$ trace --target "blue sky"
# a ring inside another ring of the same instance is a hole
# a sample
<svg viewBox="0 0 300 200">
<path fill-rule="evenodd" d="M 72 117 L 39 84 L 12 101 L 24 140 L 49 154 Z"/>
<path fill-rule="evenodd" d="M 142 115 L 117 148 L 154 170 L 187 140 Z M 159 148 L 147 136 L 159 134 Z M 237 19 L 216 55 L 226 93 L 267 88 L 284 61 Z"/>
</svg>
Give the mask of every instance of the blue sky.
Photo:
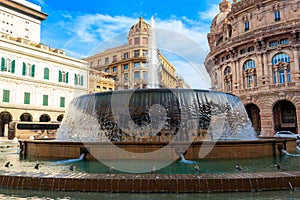
<svg viewBox="0 0 300 200">
<path fill-rule="evenodd" d="M 67 55 L 80 59 L 91 55 L 108 47 L 114 47 L 114 45 L 125 44 L 127 41 L 126 37 L 131 26 L 138 21 L 139 17 L 142 16 L 146 22 L 150 23 L 150 18 L 153 16 L 155 20 L 155 26 L 163 32 L 169 31 L 167 39 L 159 39 L 160 35 L 157 33 L 158 49 L 165 49 L 164 54 L 175 66 L 179 75 L 183 77 L 193 88 L 201 88 L 208 89 L 210 85 L 210 81 L 203 64 L 204 58 L 209 50 L 207 41 L 207 37 L 213 17 L 218 14 L 219 10 L 218 5 L 221 0 L 158 0 L 110 0 L 106 1 L 98 0 L 85 0 L 87 1 L 67 0 L 62 1 L 54 0 L 28 0 L 41 6 L 43 11 L 49 15 L 47 19 L 42 22 L 41 38 L 41 42 L 53 48 L 65 49 Z"/>
</svg>

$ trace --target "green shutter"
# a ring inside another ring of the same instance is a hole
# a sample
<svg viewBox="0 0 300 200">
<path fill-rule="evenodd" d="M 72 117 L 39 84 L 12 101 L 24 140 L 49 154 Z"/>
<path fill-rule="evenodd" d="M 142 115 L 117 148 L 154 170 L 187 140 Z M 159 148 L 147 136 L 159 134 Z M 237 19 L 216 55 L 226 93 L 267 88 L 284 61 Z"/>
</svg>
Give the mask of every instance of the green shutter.
<svg viewBox="0 0 300 200">
<path fill-rule="evenodd" d="M 82 74 L 80 81 L 81 81 L 80 85 L 83 86 L 83 76 Z"/>
<path fill-rule="evenodd" d="M 15 60 L 13 60 L 12 63 L 11 69 L 11 73 L 15 73 Z"/>
<path fill-rule="evenodd" d="M 43 106 L 48 106 L 48 95 L 43 95 Z"/>
<path fill-rule="evenodd" d="M 5 102 L 9 103 L 10 91 L 8 90 L 3 90 L 3 102 Z"/>
<path fill-rule="evenodd" d="M 65 97 L 60 97 L 60 107 L 65 107 Z"/>
<path fill-rule="evenodd" d="M 49 69 L 48 68 L 44 68 L 44 79 L 49 80 Z"/>
<path fill-rule="evenodd" d="M 68 76 L 69 72 L 67 72 L 66 75 L 66 83 L 68 83 Z"/>
<path fill-rule="evenodd" d="M 24 104 L 30 104 L 30 93 L 25 92 L 24 95 Z"/>
<path fill-rule="evenodd" d="M 1 60 L 1 71 L 5 71 L 5 59 L 3 57 Z"/>
<path fill-rule="evenodd" d="M 22 74 L 24 77 L 26 74 L 26 65 L 23 61 Z"/>
<path fill-rule="evenodd" d="M 31 68 L 31 76 L 34 77 L 35 75 L 35 65 L 32 65 Z"/>
<path fill-rule="evenodd" d="M 59 80 L 57 81 L 62 82 L 62 73 L 59 69 Z"/>
<path fill-rule="evenodd" d="M 74 78 L 74 84 L 77 85 L 78 84 L 77 75 L 75 73 Z"/>
</svg>

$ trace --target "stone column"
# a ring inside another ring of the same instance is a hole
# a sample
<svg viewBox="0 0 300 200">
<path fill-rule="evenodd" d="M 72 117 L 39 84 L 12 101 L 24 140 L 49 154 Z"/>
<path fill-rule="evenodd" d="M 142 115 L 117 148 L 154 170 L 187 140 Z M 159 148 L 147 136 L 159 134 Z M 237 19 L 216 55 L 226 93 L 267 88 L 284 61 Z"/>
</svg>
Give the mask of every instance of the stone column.
<svg viewBox="0 0 300 200">
<path fill-rule="evenodd" d="M 284 71 L 285 81 L 285 85 L 288 85 L 288 67 L 284 67 Z"/>
<path fill-rule="evenodd" d="M 264 68 L 263 64 L 264 65 L 262 61 L 263 57 L 262 59 L 263 55 L 261 54 L 259 54 L 258 59 L 258 61 L 257 66 L 260 66 L 259 70 L 257 67 L 257 77 L 258 80 L 262 78 L 263 75 L 264 77 Z M 258 83 L 258 86 L 262 85 L 259 81 Z"/>
<path fill-rule="evenodd" d="M 275 69 L 276 77 L 276 85 L 280 84 L 279 83 L 279 73 L 278 68 Z"/>
<path fill-rule="evenodd" d="M 299 62 L 298 57 L 298 51 L 296 47 L 293 52 L 294 56 L 294 68 L 291 67 L 291 74 L 292 74 L 296 73 L 294 72 L 300 70 Z"/>
<path fill-rule="evenodd" d="M 240 68 L 238 60 L 236 60 L 235 63 L 236 72 L 235 77 L 236 75 L 236 81 L 238 84 L 238 91 L 241 87 L 241 82 L 240 77 L 242 77 L 242 75 L 240 73 Z"/>
<path fill-rule="evenodd" d="M 263 54 L 263 66 L 264 64 L 263 71 L 264 69 L 263 74 L 263 76 L 269 76 L 270 79 L 269 73 L 268 75 L 268 70 L 267 55 L 265 51 Z"/>
</svg>

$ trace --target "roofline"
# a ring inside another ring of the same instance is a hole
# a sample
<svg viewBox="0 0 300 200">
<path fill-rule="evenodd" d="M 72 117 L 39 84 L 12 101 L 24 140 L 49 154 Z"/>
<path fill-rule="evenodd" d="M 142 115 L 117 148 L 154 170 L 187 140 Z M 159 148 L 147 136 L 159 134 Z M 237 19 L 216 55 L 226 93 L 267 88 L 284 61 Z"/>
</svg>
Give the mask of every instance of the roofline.
<svg viewBox="0 0 300 200">
<path fill-rule="evenodd" d="M 34 18 L 42 21 L 46 19 L 48 15 L 48 14 L 42 12 L 29 7 L 17 2 L 9 0 L 0 0 L 0 5 L 1 5 L 12 10 L 14 10 L 21 13 L 28 15 Z"/>
</svg>

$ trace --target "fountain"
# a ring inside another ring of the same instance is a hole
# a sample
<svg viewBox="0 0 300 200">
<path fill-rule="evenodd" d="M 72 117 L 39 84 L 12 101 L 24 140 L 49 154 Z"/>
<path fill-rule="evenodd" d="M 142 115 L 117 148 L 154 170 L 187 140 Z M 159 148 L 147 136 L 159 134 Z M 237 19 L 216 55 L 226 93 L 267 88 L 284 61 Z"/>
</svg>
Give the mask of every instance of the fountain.
<svg viewBox="0 0 300 200">
<path fill-rule="evenodd" d="M 83 156 L 90 160 L 98 160 L 113 169 L 128 173 L 119 175 L 112 174 L 88 175 L 80 179 L 62 175 L 64 186 L 60 189 L 69 190 L 132 192 L 177 192 L 248 191 L 266 189 L 290 188 L 284 183 L 288 182 L 294 186 L 300 185 L 298 180 L 300 175 L 296 173 L 288 175 L 269 173 L 264 174 L 262 180 L 260 175 L 228 177 L 224 175 L 212 178 L 198 175 L 178 175 L 170 176 L 158 175 L 154 172 L 163 168 L 180 159 L 183 164 L 195 164 L 195 160 L 206 158 L 248 158 L 268 156 L 275 156 L 281 153 L 283 148 L 289 152 L 295 150 L 296 142 L 292 139 L 257 138 L 243 105 L 239 98 L 227 93 L 205 90 L 158 88 L 159 84 L 157 71 L 159 67 L 154 31 L 152 30 L 151 46 L 149 56 L 149 82 L 146 89 L 113 91 L 83 95 L 72 100 L 67 110 L 56 140 L 24 140 L 20 140 L 21 153 L 29 158 L 34 157 L 58 158 L 82 160 Z M 40 189 L 59 189 L 61 186 L 55 184 L 56 178 L 48 178 L 47 174 L 40 179 L 35 180 Z M 272 188 L 267 182 L 277 181 L 276 177 L 282 177 L 281 182 Z M 262 189 L 256 182 L 265 181 Z M 222 179 L 226 179 L 226 186 L 222 184 Z M 19 182 L 26 180 L 26 175 L 24 179 L 19 178 Z M 154 27 L 154 21 L 152 17 L 152 23 Z"/>
<path fill-rule="evenodd" d="M 159 86 L 159 78 L 158 73 L 160 65 L 158 57 L 157 50 L 155 28 L 155 22 L 153 17 L 151 17 L 151 32 L 149 49 L 148 60 L 148 66 L 149 70 L 148 71 L 148 81 L 147 88 L 158 88 Z"/>
</svg>

